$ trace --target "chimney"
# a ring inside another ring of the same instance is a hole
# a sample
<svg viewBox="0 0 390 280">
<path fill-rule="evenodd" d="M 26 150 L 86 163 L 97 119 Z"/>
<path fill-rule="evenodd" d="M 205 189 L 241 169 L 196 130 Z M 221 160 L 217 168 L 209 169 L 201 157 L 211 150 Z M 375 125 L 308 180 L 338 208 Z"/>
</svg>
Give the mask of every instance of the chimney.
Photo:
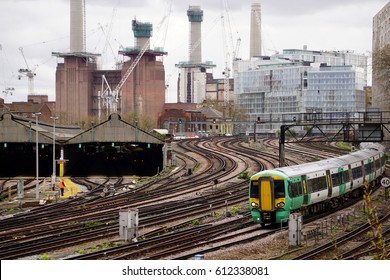
<svg viewBox="0 0 390 280">
<path fill-rule="evenodd" d="M 259 3 L 253 3 L 251 6 L 251 14 L 250 35 L 250 58 L 254 57 L 258 57 L 262 55 L 261 47 L 262 49 L 261 42 L 261 4 Z"/>
<path fill-rule="evenodd" d="M 134 33 L 135 41 L 135 47 L 138 49 L 143 49 L 146 44 L 148 44 L 147 45 L 146 49 L 150 49 L 150 42 L 149 40 L 152 35 L 152 32 L 153 28 L 151 23 L 146 23 L 140 22 L 135 19 L 132 22 L 132 29 Z"/>
<path fill-rule="evenodd" d="M 199 64 L 202 62 L 202 55 L 201 32 L 201 23 L 203 20 L 203 10 L 200 9 L 200 6 L 189 6 L 189 9 L 187 10 L 187 14 L 190 24 L 190 35 L 189 58 L 190 63 Z"/>
<path fill-rule="evenodd" d="M 70 52 L 85 52 L 85 0 L 70 0 Z"/>
</svg>

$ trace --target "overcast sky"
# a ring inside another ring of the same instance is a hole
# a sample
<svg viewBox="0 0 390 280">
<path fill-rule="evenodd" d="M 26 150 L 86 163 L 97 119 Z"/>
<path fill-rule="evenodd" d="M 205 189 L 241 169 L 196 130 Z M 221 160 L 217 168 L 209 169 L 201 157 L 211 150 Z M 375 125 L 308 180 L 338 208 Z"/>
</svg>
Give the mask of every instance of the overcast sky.
<svg viewBox="0 0 390 280">
<path fill-rule="evenodd" d="M 227 31 L 229 40 L 236 44 L 238 38 L 242 39 L 237 57 L 249 59 L 249 39 L 250 9 L 252 3 L 260 3 L 262 8 L 262 31 L 263 53 L 269 55 L 284 49 L 295 48 L 301 49 L 306 44 L 309 50 L 352 50 L 358 53 L 369 53 L 372 48 L 372 18 L 389 2 L 385 0 L 267 0 L 260 1 L 239 0 L 142 0 L 86 0 L 87 52 L 102 53 L 101 62 L 103 69 L 114 69 L 114 60 L 123 58 L 117 55 L 120 46 L 135 46 L 131 23 L 134 18 L 142 22 L 152 22 L 153 28 L 152 47 L 163 47 L 169 53 L 164 59 L 166 81 L 169 85 L 168 102 L 176 102 L 176 86 L 178 70 L 174 65 L 179 62 L 188 60 L 189 28 L 188 18 L 186 12 L 190 5 L 199 5 L 204 12 L 204 18 L 202 24 L 202 61 L 214 61 L 217 66 L 213 71 L 215 78 L 222 78 L 222 73 L 225 63 L 222 32 L 221 15 L 225 13 L 225 19 L 230 18 L 231 34 Z M 18 69 L 27 67 L 20 50 L 21 47 L 30 69 L 35 70 L 34 93 L 48 95 L 50 100 L 55 100 L 55 70 L 58 58 L 51 56 L 52 52 L 69 52 L 69 0 L 0 0 L 0 97 L 6 98 L 6 102 L 19 101 L 27 101 L 28 87 L 28 79 L 24 76 L 18 80 Z M 14 88 L 13 93 L 6 96 L 4 92 L 8 88 Z M 227 15 L 224 2 L 229 7 Z M 108 28 L 112 22 L 111 33 Z"/>
</svg>

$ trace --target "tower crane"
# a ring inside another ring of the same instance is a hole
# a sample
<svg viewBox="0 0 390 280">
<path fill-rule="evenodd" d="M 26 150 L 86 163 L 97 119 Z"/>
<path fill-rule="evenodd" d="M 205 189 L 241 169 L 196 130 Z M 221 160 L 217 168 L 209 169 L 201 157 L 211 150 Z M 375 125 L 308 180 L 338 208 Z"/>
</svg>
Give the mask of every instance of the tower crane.
<svg viewBox="0 0 390 280">
<path fill-rule="evenodd" d="M 229 96 L 230 86 L 229 82 L 230 72 L 231 70 L 229 66 L 230 56 L 230 54 L 227 47 L 226 32 L 224 18 L 223 14 L 221 17 L 222 26 L 223 30 L 223 45 L 225 57 L 225 67 L 223 72 L 224 78 L 224 108 L 225 106 L 225 109 L 229 102 Z"/>
<path fill-rule="evenodd" d="M 19 81 L 23 76 L 23 75 L 27 77 L 28 79 L 28 91 L 29 95 L 35 94 L 34 93 L 34 77 L 36 76 L 35 69 L 36 71 L 36 66 L 34 69 L 30 69 L 24 54 L 23 49 L 21 46 L 19 49 L 22 55 L 24 60 L 27 67 L 27 68 L 24 69 L 22 68 L 18 70 L 19 74 L 18 77 Z"/>
<path fill-rule="evenodd" d="M 230 85 L 229 81 L 231 70 L 230 65 L 232 61 L 237 59 L 238 52 L 241 40 L 240 38 L 237 39 L 236 46 L 234 46 L 233 38 L 232 34 L 229 14 L 229 10 L 228 1 L 226 0 L 224 1 L 225 13 L 221 16 L 223 39 L 223 46 L 225 58 L 225 67 L 223 72 L 224 78 L 224 107 L 226 108 L 229 104 L 229 99 Z M 228 38 L 230 42 L 231 47 L 228 47 Z M 230 57 L 230 53 L 232 53 L 232 58 Z M 227 27 L 226 29 L 225 21 L 226 21 Z"/>
<path fill-rule="evenodd" d="M 102 25 L 99 22 L 99 26 L 103 33 L 106 39 L 102 52 L 102 61 L 106 52 L 108 47 L 109 47 L 113 56 L 115 64 L 116 69 L 120 69 L 118 67 L 119 64 L 117 56 L 116 56 L 110 43 L 110 37 L 111 37 L 114 20 L 116 17 L 117 11 L 117 7 L 114 7 L 113 11 L 112 12 L 111 19 L 108 27 L 108 31 L 106 33 Z M 104 65 L 103 61 L 102 64 L 103 65 Z"/>
</svg>

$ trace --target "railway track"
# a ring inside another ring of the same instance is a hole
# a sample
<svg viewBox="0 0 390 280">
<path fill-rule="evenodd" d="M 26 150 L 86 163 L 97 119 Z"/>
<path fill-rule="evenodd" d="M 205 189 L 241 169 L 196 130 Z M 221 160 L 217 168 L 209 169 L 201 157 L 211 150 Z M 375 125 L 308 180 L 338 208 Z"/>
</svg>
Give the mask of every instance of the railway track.
<svg viewBox="0 0 390 280">
<path fill-rule="evenodd" d="M 251 148 L 234 138 L 216 138 L 211 141 L 193 140 L 179 142 L 175 148 L 180 166 L 167 174 L 163 173 L 142 183 L 138 182 L 134 184 L 133 179 L 126 178 L 109 178 L 96 180 L 91 178 L 72 178 L 75 182 L 86 187 L 88 192 L 63 201 L 15 214 L 11 217 L 0 220 L 0 256 L 3 260 L 30 257 L 45 253 L 50 256 L 53 252 L 73 247 L 75 252 L 81 250 L 87 251 L 91 242 L 95 244 L 108 241 L 116 245 L 119 251 L 122 246 L 118 240 L 118 211 L 127 208 L 138 208 L 142 242 L 152 239 L 157 240 L 166 236 L 188 230 L 195 228 L 202 229 L 204 235 L 197 241 L 198 247 L 204 245 L 218 248 L 216 235 L 225 240 L 225 244 L 229 244 L 229 238 L 233 238 L 235 232 L 256 230 L 244 214 L 247 201 L 247 180 L 237 179 L 237 175 L 245 171 L 256 172 L 262 168 L 271 168 L 277 163 L 278 157 L 274 152 Z M 214 227 L 218 219 L 215 214 L 227 213 L 226 209 L 239 204 L 244 212 L 233 218 L 241 221 L 243 227 L 237 226 L 236 230 L 208 232 L 204 227 Z M 114 254 L 111 258 L 147 258 L 151 259 L 166 258 L 182 258 L 190 248 L 181 240 L 182 247 L 173 244 L 167 251 L 154 249 L 152 254 L 143 254 L 133 251 L 134 255 Z M 202 252 L 200 248 L 192 248 L 191 250 Z M 252 237 L 248 237 L 248 241 L 236 241 L 249 243 Z M 82 258 L 94 258 L 91 254 Z M 201 221 L 199 225 L 193 225 L 197 221 Z M 107 251 L 103 258 L 108 258 Z M 290 158 L 292 164 L 295 160 Z"/>
<path fill-rule="evenodd" d="M 379 241 L 367 235 L 367 232 L 372 229 L 372 225 L 369 223 L 364 223 L 359 227 L 333 240 L 297 256 L 292 259 L 297 260 L 320 259 L 345 259 L 343 260 L 359 258 L 363 256 L 371 256 L 375 254 L 381 255 L 382 253 L 374 244 Z M 390 239 L 385 237 L 390 236 L 390 223 L 384 229 L 382 233 L 387 247 L 390 243 Z M 379 223 L 387 223 L 390 218 L 390 213 L 386 213 L 379 221 Z"/>
</svg>

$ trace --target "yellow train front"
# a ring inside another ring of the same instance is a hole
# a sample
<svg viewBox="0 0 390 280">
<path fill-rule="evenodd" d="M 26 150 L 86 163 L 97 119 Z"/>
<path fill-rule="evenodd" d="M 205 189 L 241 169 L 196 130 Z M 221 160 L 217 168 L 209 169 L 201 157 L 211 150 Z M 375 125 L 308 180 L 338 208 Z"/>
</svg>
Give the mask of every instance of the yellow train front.
<svg viewBox="0 0 390 280">
<path fill-rule="evenodd" d="M 271 223 L 271 224 L 288 222 L 290 203 L 288 196 L 286 196 L 286 190 L 285 183 L 288 178 L 285 174 L 275 170 L 268 170 L 257 173 L 250 178 L 249 195 L 249 201 L 251 214 L 255 223 L 264 224 Z"/>
</svg>

